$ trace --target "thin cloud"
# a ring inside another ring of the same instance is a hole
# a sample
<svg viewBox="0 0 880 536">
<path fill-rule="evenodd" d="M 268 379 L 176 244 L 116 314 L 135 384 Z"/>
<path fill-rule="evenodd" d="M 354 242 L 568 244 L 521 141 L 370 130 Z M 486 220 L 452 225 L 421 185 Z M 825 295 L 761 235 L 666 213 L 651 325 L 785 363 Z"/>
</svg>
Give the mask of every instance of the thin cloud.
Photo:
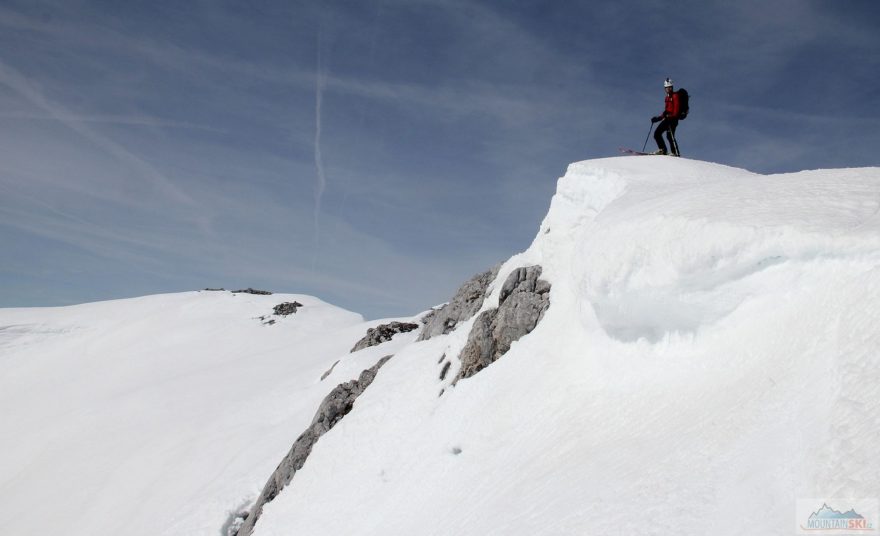
<svg viewBox="0 0 880 536">
<path fill-rule="evenodd" d="M 17 111 L 0 112 L 0 118 L 13 119 L 25 119 L 37 121 L 57 121 L 65 124 L 75 122 L 84 123 L 141 126 L 155 128 L 169 128 L 220 133 L 228 132 L 229 130 L 205 125 L 141 115 L 126 116 L 118 115 L 83 115 L 71 114 L 63 116 L 54 114 Z"/>
<path fill-rule="evenodd" d="M 32 104 L 42 109 L 69 128 L 93 143 L 99 148 L 124 162 L 139 173 L 141 177 L 149 181 L 172 202 L 179 203 L 192 206 L 196 204 L 188 194 L 175 185 L 172 181 L 146 162 L 118 143 L 100 134 L 89 128 L 81 122 L 70 120 L 71 113 L 60 105 L 50 101 L 42 95 L 26 77 L 0 59 L 0 83 L 8 87 Z"/>
</svg>

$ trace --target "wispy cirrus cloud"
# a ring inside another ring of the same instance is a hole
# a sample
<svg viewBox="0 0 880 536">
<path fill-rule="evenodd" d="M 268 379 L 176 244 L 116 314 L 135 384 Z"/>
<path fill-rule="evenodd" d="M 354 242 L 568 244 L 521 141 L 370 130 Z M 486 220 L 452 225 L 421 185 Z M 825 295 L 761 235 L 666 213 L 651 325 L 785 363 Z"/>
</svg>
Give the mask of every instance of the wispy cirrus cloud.
<svg viewBox="0 0 880 536">
<path fill-rule="evenodd" d="M 90 123 L 137 126 L 160 128 L 166 128 L 198 130 L 222 133 L 226 130 L 217 127 L 142 115 L 79 115 L 75 114 L 65 115 L 46 113 L 19 111 L 10 111 L 4 112 L 0 111 L 0 118 L 7 119 L 27 119 L 37 121 L 58 121 L 62 123 Z"/>
<path fill-rule="evenodd" d="M 190 206 L 195 204 L 193 198 L 167 177 L 141 158 L 119 143 L 93 130 L 82 122 L 71 119 L 72 114 L 62 106 L 46 98 L 29 80 L 17 70 L 0 60 L 0 84 L 12 89 L 18 95 L 33 105 L 46 112 L 52 117 L 95 145 L 102 150 L 126 163 L 129 167 L 137 171 L 142 178 L 152 183 L 156 189 L 172 202 L 185 204 Z"/>
</svg>

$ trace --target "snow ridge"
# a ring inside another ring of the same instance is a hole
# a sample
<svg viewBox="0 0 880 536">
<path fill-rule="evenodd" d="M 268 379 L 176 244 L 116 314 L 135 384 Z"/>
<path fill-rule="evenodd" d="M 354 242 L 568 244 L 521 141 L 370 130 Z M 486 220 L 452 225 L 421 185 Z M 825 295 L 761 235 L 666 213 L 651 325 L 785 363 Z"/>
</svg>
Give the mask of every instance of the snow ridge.
<svg viewBox="0 0 880 536">
<path fill-rule="evenodd" d="M 880 473 L 874 431 L 880 423 L 880 329 L 880 173 L 877 169 L 827 170 L 772 176 L 686 159 L 627 157 L 571 164 L 531 247 L 501 265 L 477 314 L 446 333 L 402 348 L 341 424 L 323 438 L 293 483 L 265 510 L 255 535 L 348 533 L 356 522 L 358 534 L 552 535 L 593 533 L 688 534 L 792 533 L 794 498 L 824 496 L 876 497 Z M 502 283 L 518 269 L 535 264 L 549 285 L 549 306 L 535 330 L 512 343 L 504 357 L 457 384 L 459 356 L 482 315 L 502 303 Z"/>
</svg>

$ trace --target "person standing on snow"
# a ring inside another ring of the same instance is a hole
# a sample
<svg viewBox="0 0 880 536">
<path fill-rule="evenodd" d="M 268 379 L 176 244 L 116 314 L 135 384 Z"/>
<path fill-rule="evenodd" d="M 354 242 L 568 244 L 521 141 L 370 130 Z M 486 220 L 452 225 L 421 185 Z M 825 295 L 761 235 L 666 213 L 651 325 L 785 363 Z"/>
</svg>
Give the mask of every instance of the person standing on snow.
<svg viewBox="0 0 880 536">
<path fill-rule="evenodd" d="M 673 89 L 673 83 L 670 78 L 666 78 L 664 85 L 666 95 L 665 100 L 665 108 L 661 115 L 651 118 L 652 123 L 661 122 L 653 135 L 659 149 L 654 154 L 664 155 L 669 154 L 673 156 L 680 156 L 677 143 L 675 137 L 675 131 L 677 127 L 681 108 L 678 94 Z M 662 137 L 665 132 L 671 148 L 671 153 L 668 153 L 667 147 Z"/>
</svg>

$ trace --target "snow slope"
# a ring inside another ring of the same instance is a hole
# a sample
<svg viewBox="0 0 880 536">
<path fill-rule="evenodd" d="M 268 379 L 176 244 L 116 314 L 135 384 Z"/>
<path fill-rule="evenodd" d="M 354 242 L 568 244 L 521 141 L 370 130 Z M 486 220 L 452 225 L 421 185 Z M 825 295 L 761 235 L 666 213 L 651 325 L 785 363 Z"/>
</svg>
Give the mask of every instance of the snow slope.
<svg viewBox="0 0 880 536">
<path fill-rule="evenodd" d="M 57 308 L 0 310 L 0 406 L 3 420 L 0 432 L 0 512 L 6 534 L 27 535 L 75 534 L 88 535 L 218 534 L 227 517 L 256 496 L 294 438 L 308 425 L 320 400 L 335 384 L 348 380 L 378 359 L 373 348 L 349 355 L 349 350 L 375 322 L 365 323 L 359 315 L 334 307 L 309 296 L 232 294 L 228 292 L 190 292 Z M 285 301 L 297 301 L 304 305 L 295 314 L 277 320 L 276 325 L 263 325 L 258 317 L 272 314 L 273 306 Z M 397 336 L 386 348 L 413 341 L 416 333 Z M 343 358 L 326 380 L 320 381 L 321 375 L 339 358 Z"/>
<path fill-rule="evenodd" d="M 502 283 L 518 267 L 540 264 L 550 285 L 550 305 L 537 327 L 488 368 L 451 386 L 473 319 L 445 335 L 416 343 L 416 331 L 350 355 L 348 351 L 374 323 L 308 296 L 193 292 L 48 309 L 0 309 L 0 509 L 6 533 L 18 535 L 220 534 L 229 515 L 249 505 L 331 388 L 394 353 L 348 415 L 319 440 L 289 486 L 264 508 L 255 535 L 375 535 L 792 534 L 798 498 L 880 497 L 880 218 L 880 169 L 818 170 L 770 177 L 703 162 L 661 157 L 624 157 L 571 164 L 531 247 L 503 264 L 482 309 L 497 306 Z M 268 327 L 258 320 L 281 301 L 303 302 L 300 311 Z M 442 355 L 452 359 L 453 369 L 440 380 Z M 320 375 L 341 359 L 324 381 Z"/>
<path fill-rule="evenodd" d="M 659 157 L 625 157 L 574 163 L 560 180 L 549 211 L 530 249 L 505 262 L 482 309 L 496 306 L 504 278 L 516 267 L 540 264 L 551 287 L 549 308 L 537 328 L 486 369 L 452 387 L 453 370 L 440 381 L 440 355 L 458 356 L 473 321 L 461 324 L 453 333 L 402 347 L 383 368 L 349 415 L 319 441 L 290 486 L 265 507 L 254 534 L 375 535 L 791 534 L 796 530 L 796 500 L 809 497 L 878 498 L 880 491 L 880 168 L 825 170 L 766 176 L 704 162 Z"/>
</svg>

